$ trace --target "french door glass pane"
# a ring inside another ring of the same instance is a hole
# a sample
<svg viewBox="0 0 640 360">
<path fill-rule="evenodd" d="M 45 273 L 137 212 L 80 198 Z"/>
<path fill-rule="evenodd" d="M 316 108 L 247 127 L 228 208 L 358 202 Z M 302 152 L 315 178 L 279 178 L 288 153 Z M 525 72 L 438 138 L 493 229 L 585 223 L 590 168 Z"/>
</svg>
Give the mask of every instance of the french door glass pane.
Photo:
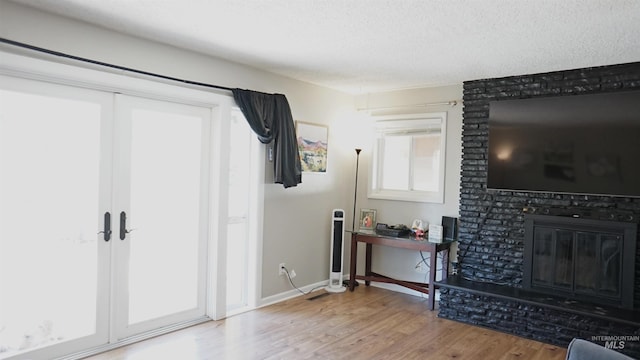
<svg viewBox="0 0 640 360">
<path fill-rule="evenodd" d="M 131 186 L 131 220 L 129 274 L 129 325 L 196 308 L 198 299 L 198 267 L 200 203 L 201 135 L 202 121 L 200 117 L 161 111 L 137 109 L 132 111 Z"/>
<path fill-rule="evenodd" d="M 0 90 L 0 350 L 0 358 L 38 347 L 79 338 L 96 333 L 97 276 L 99 212 L 100 117 L 102 107 L 94 103 Z"/>
</svg>

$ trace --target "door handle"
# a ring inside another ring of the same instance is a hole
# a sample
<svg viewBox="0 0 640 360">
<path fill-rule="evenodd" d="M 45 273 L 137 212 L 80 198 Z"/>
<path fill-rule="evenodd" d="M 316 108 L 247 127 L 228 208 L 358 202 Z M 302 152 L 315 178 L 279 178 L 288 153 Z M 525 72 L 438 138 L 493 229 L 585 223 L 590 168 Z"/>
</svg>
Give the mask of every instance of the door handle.
<svg viewBox="0 0 640 360">
<path fill-rule="evenodd" d="M 123 210 L 120 214 L 120 239 L 123 240 L 126 238 L 126 234 L 129 232 L 126 229 L 126 214 Z"/>
<path fill-rule="evenodd" d="M 104 234 L 103 239 L 107 242 L 110 240 L 112 231 L 111 230 L 111 217 L 109 212 L 105 212 L 104 217 L 104 230 L 97 233 L 100 234 L 100 233 Z"/>
<path fill-rule="evenodd" d="M 134 229 L 126 230 L 126 214 L 123 210 L 120 214 L 120 239 L 123 240 L 126 238 L 126 234 L 130 233 L 136 229 Z"/>
</svg>

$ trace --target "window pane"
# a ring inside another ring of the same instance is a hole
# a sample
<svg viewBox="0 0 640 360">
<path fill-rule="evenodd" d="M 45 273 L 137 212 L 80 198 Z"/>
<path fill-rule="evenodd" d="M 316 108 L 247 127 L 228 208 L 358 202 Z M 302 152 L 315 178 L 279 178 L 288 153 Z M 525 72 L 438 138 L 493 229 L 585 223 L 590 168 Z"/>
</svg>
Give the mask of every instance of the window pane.
<svg viewBox="0 0 640 360">
<path fill-rule="evenodd" d="M 241 113 L 235 111 L 231 119 L 230 130 L 230 143 L 229 156 L 230 160 L 229 167 L 229 205 L 228 209 L 229 213 L 229 217 L 246 217 L 248 212 L 249 195 L 250 163 L 250 145 L 252 138 L 252 134 L 247 122 Z"/>
<path fill-rule="evenodd" d="M 228 234 L 227 251 L 227 286 L 226 290 L 227 298 L 227 311 L 237 309 L 247 305 L 247 298 L 246 294 L 247 290 L 247 240 L 248 236 L 247 229 L 247 225 L 244 221 L 240 223 L 229 223 L 227 230 Z"/>
<path fill-rule="evenodd" d="M 376 121 L 376 128 L 378 136 L 370 166 L 372 175 L 368 197 L 378 199 L 442 203 L 444 199 L 444 149 L 446 141 L 446 113 L 434 113 L 423 116 L 416 114 L 412 114 L 393 116 L 385 116 Z"/>
<path fill-rule="evenodd" d="M 426 135 L 414 136 L 413 147 L 414 160 L 413 179 L 413 190 L 424 191 L 439 191 L 440 147 L 441 135 L 430 134 Z"/>
<path fill-rule="evenodd" d="M 390 136 L 384 138 L 384 142 L 382 158 L 383 163 L 382 170 L 382 188 L 390 190 L 409 190 L 409 174 L 410 158 L 411 136 Z"/>
<path fill-rule="evenodd" d="M 240 111 L 233 111 L 230 126 L 230 133 L 231 137 L 229 155 L 228 215 L 227 242 L 227 312 L 247 306 L 248 272 L 248 255 L 249 237 L 248 228 L 250 183 L 251 175 L 251 143 L 253 139 L 253 135 L 246 120 Z"/>
</svg>

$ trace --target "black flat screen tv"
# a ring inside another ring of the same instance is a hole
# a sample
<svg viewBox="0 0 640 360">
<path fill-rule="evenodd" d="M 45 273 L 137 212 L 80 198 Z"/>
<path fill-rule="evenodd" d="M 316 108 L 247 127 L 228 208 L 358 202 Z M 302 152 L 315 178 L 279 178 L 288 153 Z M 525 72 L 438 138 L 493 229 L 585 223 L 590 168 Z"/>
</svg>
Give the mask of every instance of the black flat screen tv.
<svg viewBox="0 0 640 360">
<path fill-rule="evenodd" d="M 626 91 L 584 95 L 573 95 L 498 101 L 490 102 L 489 115 L 488 172 L 487 189 L 505 190 L 640 197 L 640 91 Z"/>
</svg>

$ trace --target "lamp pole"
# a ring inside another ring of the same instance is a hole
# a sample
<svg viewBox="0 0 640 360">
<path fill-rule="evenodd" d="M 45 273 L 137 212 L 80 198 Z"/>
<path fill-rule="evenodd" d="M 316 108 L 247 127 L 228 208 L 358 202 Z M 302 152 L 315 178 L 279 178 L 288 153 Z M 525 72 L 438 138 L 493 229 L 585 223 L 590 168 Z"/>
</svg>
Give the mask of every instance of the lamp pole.
<svg viewBox="0 0 640 360">
<path fill-rule="evenodd" d="M 359 155 L 362 149 L 356 148 L 355 151 L 357 155 L 356 165 L 355 180 L 354 200 L 353 209 L 352 228 L 352 232 L 356 231 L 355 230 L 356 205 L 357 199 L 358 178 L 359 160 Z"/>
</svg>

